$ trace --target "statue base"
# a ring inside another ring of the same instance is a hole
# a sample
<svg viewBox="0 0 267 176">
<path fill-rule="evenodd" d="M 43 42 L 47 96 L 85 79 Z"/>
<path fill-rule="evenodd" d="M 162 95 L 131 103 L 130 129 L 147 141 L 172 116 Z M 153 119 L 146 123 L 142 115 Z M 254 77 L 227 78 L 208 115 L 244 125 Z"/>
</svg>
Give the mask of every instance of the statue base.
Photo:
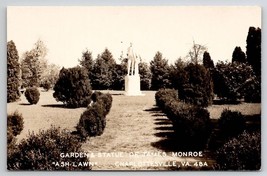
<svg viewBox="0 0 267 176">
<path fill-rule="evenodd" d="M 140 76 L 138 75 L 126 75 L 125 78 L 125 93 L 123 93 L 127 96 L 144 96 L 140 90 Z"/>
</svg>

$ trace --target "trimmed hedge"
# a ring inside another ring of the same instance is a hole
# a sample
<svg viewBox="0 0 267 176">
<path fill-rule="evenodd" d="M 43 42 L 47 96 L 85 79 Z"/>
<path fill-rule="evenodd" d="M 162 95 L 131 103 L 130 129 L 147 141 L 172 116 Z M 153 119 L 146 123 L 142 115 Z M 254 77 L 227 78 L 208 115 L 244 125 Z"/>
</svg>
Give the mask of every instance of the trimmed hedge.
<svg viewBox="0 0 267 176">
<path fill-rule="evenodd" d="M 106 124 L 106 116 L 109 112 L 111 108 L 112 104 L 112 96 L 109 94 L 104 94 L 100 92 L 94 92 L 91 97 L 92 101 L 92 102 L 82 114 L 76 128 L 80 136 L 83 141 L 89 136 L 93 137 L 94 136 L 98 136 L 103 134 Z"/>
<path fill-rule="evenodd" d="M 163 110 L 165 109 L 165 103 L 168 101 L 166 100 L 178 99 L 178 91 L 173 89 L 159 89 L 156 93 L 155 95 L 156 105 Z"/>
<path fill-rule="evenodd" d="M 45 131 L 41 131 L 37 134 L 31 133 L 27 139 L 23 139 L 18 145 L 16 150 L 8 156 L 7 161 L 7 166 L 8 170 L 90 170 L 92 166 L 82 166 L 76 167 L 72 164 L 74 163 L 77 165 L 81 162 L 89 162 L 89 159 L 86 157 L 61 157 L 60 154 L 81 153 L 85 153 L 81 148 L 81 143 L 68 132 L 65 130 L 60 130 L 60 128 L 52 127 Z M 70 164 L 63 164 L 68 163 Z"/>
<path fill-rule="evenodd" d="M 27 100 L 30 104 L 37 104 L 39 100 L 40 96 L 40 94 L 39 90 L 35 87 L 31 87 L 27 88 L 25 92 L 25 96 Z"/>
<path fill-rule="evenodd" d="M 218 124 L 219 122 L 219 127 L 223 136 L 227 138 L 228 137 L 233 137 L 241 133 L 245 128 L 245 119 L 243 115 L 238 111 L 233 111 L 225 109 L 224 109 L 222 113 L 221 112 L 221 116 L 219 119 Z"/>
<path fill-rule="evenodd" d="M 227 142 L 219 149 L 216 152 L 216 158 L 217 164 L 215 166 L 216 170 L 259 170 L 261 167 L 261 138 L 260 131 L 247 133 L 249 132 L 244 131 L 244 132 L 237 137 L 231 139 Z"/>
<path fill-rule="evenodd" d="M 204 148 L 210 135 L 211 131 L 211 124 L 209 112 L 206 109 L 185 103 L 181 102 L 177 99 L 177 91 L 171 90 L 161 90 L 156 93 L 156 97 L 157 103 L 162 110 L 172 122 L 177 139 L 185 148 L 190 149 L 199 149 Z"/>
</svg>

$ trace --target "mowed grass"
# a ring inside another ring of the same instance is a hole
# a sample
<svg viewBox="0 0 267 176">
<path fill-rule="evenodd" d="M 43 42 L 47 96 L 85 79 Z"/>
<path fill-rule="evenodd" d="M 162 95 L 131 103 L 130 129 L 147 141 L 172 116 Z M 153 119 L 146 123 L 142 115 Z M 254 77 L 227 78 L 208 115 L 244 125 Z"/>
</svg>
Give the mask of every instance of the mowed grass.
<svg viewBox="0 0 267 176">
<path fill-rule="evenodd" d="M 124 96 L 122 91 L 102 91 L 111 93 L 113 99 L 112 108 L 106 118 L 107 122 L 103 135 L 91 138 L 83 144 L 83 149 L 87 152 L 91 152 L 96 153 L 101 152 L 105 152 L 109 153 L 114 152 L 123 152 L 127 154 L 134 152 L 155 152 L 172 151 L 172 144 L 167 143 L 164 141 L 167 135 L 173 132 L 171 123 L 170 123 L 165 115 L 159 111 L 155 105 L 155 91 L 143 91 L 144 96 Z M 43 92 L 41 91 L 40 99 L 37 105 L 29 105 L 23 94 L 20 101 L 12 103 L 8 103 L 7 108 L 7 113 L 11 113 L 17 110 L 18 112 L 23 114 L 24 122 L 24 128 L 18 139 L 26 138 L 29 131 L 39 132 L 37 131 L 48 128 L 52 125 L 59 126 L 63 129 L 67 129 L 73 131 L 79 120 L 81 114 L 86 108 L 69 109 L 63 107 L 61 102 L 58 102 L 52 97 L 53 91 Z M 120 167 L 113 165 L 117 160 L 124 162 L 134 161 L 153 161 L 166 162 L 172 160 L 177 160 L 182 158 L 164 157 L 131 157 L 127 155 L 127 156 L 119 158 L 113 157 L 98 157 L 92 158 L 89 160 L 100 163 L 98 165 L 93 167 L 93 170 L 121 170 L 134 169 L 143 170 L 154 169 L 156 168 L 144 167 Z M 226 108 L 239 111 L 246 115 L 260 114 L 261 108 L 261 104 L 244 103 L 237 105 L 214 105 L 207 108 L 209 110 L 211 118 L 215 119 L 219 118 L 222 111 Z M 181 160 L 188 160 L 191 158 L 184 158 Z M 160 169 L 158 166 L 156 169 Z"/>
</svg>

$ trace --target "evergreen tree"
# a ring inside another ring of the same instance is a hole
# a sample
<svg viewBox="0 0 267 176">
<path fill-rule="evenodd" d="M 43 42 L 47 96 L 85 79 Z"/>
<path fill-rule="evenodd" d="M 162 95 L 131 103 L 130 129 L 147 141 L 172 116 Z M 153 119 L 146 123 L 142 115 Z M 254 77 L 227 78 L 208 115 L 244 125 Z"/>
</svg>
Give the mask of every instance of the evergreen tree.
<svg viewBox="0 0 267 176">
<path fill-rule="evenodd" d="M 260 28 L 250 27 L 248 33 L 246 43 L 247 41 L 247 47 L 246 45 L 247 50 L 246 52 L 247 56 L 247 60 L 248 62 L 252 67 L 256 75 L 259 76 L 261 75 L 261 30 Z"/>
<path fill-rule="evenodd" d="M 178 90 L 178 92 L 182 91 L 183 85 L 185 83 L 186 79 L 186 75 L 185 68 L 187 64 L 183 61 L 182 60 L 181 58 L 180 58 L 175 61 L 174 65 L 171 65 L 170 78 L 171 83 L 171 87 Z"/>
<path fill-rule="evenodd" d="M 93 62 L 92 53 L 88 51 L 88 48 L 86 51 L 82 53 L 82 57 L 79 61 L 80 65 L 86 68 L 86 69 L 88 73 L 88 78 L 90 78 L 91 73 L 93 69 Z"/>
<path fill-rule="evenodd" d="M 98 56 L 96 60 L 93 68 L 92 77 L 92 81 L 93 89 L 101 90 L 106 89 L 112 89 L 114 82 L 113 78 L 114 78 L 115 67 L 116 63 L 110 51 L 106 48 L 102 54 Z"/>
<path fill-rule="evenodd" d="M 63 68 L 61 70 L 59 74 L 59 78 L 56 83 L 54 87 L 54 91 L 53 96 L 57 101 L 61 101 L 68 107 L 74 108 L 83 107 L 87 107 L 89 104 L 91 100 L 91 96 L 92 92 L 91 89 L 90 82 L 87 76 L 87 71 L 85 68 L 77 66 L 77 67 L 67 69 Z"/>
<path fill-rule="evenodd" d="M 208 69 L 209 67 L 209 69 L 214 68 L 214 63 L 210 56 L 210 55 L 206 50 L 203 55 L 203 63 L 204 67 Z"/>
<path fill-rule="evenodd" d="M 152 90 L 157 90 L 161 88 L 166 88 L 170 87 L 170 83 L 169 76 L 170 66 L 168 65 L 168 61 L 165 59 L 163 59 L 162 55 L 163 54 L 158 51 L 155 55 L 153 60 L 150 63 L 150 69 L 152 74 L 151 87 Z"/>
<path fill-rule="evenodd" d="M 202 65 L 190 63 L 190 64 L 185 67 L 185 71 L 186 75 L 184 85 L 183 83 L 183 87 L 179 92 L 179 98 L 184 101 L 192 104 L 205 107 L 212 104 L 213 96 L 213 85 L 212 78 L 211 78 L 209 70 L 207 69 Z"/>
<path fill-rule="evenodd" d="M 246 63 L 246 56 L 244 52 L 242 51 L 241 47 L 237 47 L 239 46 L 235 47 L 235 48 L 232 55 L 232 62 Z"/>
<path fill-rule="evenodd" d="M 151 86 L 151 79 L 152 75 L 148 64 L 142 61 L 139 64 L 139 68 L 140 82 L 141 90 L 149 90 Z"/>
<path fill-rule="evenodd" d="M 20 88 L 20 69 L 18 52 L 16 48 L 15 44 L 12 40 L 7 43 L 7 102 L 13 102 L 19 99 L 20 97 L 19 86 Z"/>
</svg>

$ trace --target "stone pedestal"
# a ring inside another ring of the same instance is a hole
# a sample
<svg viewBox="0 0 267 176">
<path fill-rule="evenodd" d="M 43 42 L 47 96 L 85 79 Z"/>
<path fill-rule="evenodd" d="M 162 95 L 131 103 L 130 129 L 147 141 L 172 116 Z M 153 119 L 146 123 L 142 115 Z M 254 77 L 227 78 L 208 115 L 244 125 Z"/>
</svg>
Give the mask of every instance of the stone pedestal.
<svg viewBox="0 0 267 176">
<path fill-rule="evenodd" d="M 140 78 L 139 74 L 137 75 L 126 75 L 125 78 L 125 95 L 128 96 L 144 96 L 140 90 Z"/>
</svg>

